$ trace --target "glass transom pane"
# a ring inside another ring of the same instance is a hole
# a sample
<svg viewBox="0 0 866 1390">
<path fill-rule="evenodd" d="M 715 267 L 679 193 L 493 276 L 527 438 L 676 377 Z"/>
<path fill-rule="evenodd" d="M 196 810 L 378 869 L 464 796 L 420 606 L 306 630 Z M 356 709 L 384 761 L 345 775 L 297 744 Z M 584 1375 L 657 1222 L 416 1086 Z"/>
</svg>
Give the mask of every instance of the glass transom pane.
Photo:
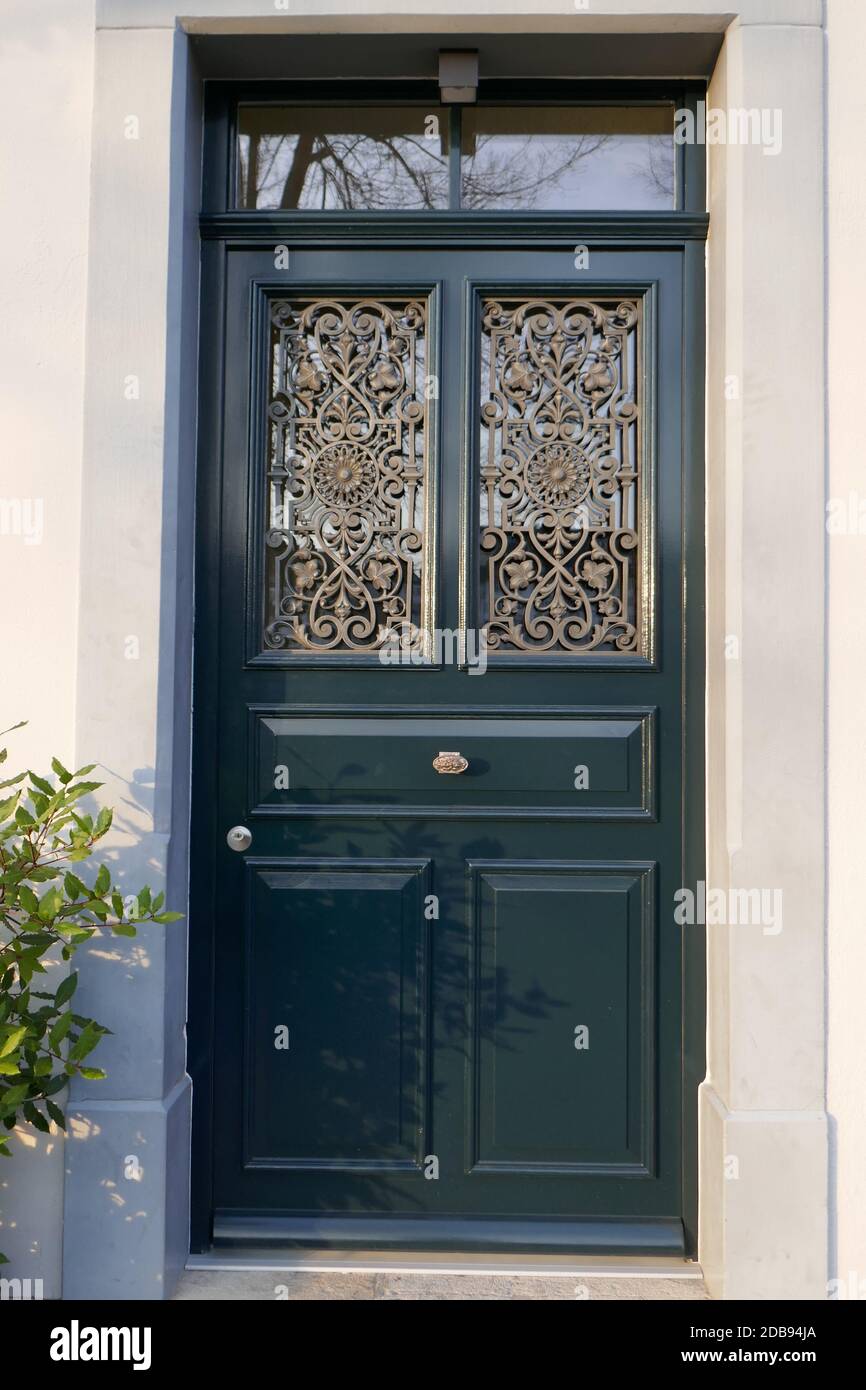
<svg viewBox="0 0 866 1390">
<path fill-rule="evenodd" d="M 461 149 L 461 205 L 468 209 L 671 210 L 675 200 L 673 106 L 660 104 L 640 107 L 505 107 L 469 107 L 464 110 Z"/>
<path fill-rule="evenodd" d="M 238 115 L 238 206 L 257 209 L 366 210 L 417 210 L 447 208 L 449 192 L 448 155 L 448 113 L 437 107 L 339 107 L 240 105 Z"/>
</svg>

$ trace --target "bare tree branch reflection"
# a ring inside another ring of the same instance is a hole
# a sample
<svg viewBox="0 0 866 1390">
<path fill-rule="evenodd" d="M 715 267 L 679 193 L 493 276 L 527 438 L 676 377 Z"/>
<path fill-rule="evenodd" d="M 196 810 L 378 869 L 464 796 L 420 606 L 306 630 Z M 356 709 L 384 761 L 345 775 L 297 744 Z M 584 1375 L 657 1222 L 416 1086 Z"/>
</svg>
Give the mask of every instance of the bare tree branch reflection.
<svg viewBox="0 0 866 1390">
<path fill-rule="evenodd" d="M 505 208 L 509 209 L 556 205 L 558 191 L 581 163 L 599 153 L 611 140 L 612 136 L 588 134 L 559 140 L 541 139 L 528 136 L 518 142 L 517 137 L 504 142 L 499 136 L 477 136 L 474 154 L 463 161 L 462 178 L 462 206 L 471 209 Z"/>
<path fill-rule="evenodd" d="M 410 135 L 392 136 L 301 133 L 242 138 L 240 148 L 242 200 L 246 207 L 291 209 L 304 208 L 363 210 L 448 208 L 449 202 L 449 169 L 438 139 Z M 528 208 L 554 205 L 561 186 L 570 182 L 579 164 L 599 154 L 614 137 L 590 134 L 560 139 L 525 137 L 478 136 L 473 153 L 462 160 L 462 205 L 467 208 Z"/>
<path fill-rule="evenodd" d="M 646 144 L 646 163 L 632 165 L 632 176 L 649 191 L 653 202 L 660 201 L 673 205 L 675 175 L 673 149 L 670 144 L 648 140 Z"/>
</svg>

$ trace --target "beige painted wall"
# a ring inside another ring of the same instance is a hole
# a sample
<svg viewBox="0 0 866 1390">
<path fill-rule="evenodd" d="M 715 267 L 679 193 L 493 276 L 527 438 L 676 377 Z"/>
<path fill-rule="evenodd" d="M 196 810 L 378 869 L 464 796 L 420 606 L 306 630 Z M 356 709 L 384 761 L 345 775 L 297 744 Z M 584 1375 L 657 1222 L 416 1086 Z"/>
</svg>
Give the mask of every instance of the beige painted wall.
<svg viewBox="0 0 866 1390">
<path fill-rule="evenodd" d="M 3 207 L 0 232 L 0 586 L 3 596 L 0 692 L 0 729 L 26 718 L 30 725 L 8 738 L 9 768 L 30 765 L 41 772 L 53 754 L 72 760 L 75 703 L 85 342 L 94 5 L 87 0 L 5 0 L 0 15 L 0 181 Z M 59 1288 L 58 1234 L 62 1217 L 62 1141 L 25 1130 L 13 1137 L 14 1158 L 0 1167 L 0 1247 L 15 1260 L 15 1271 L 23 1277 L 42 1278 L 45 1297 L 56 1296 Z"/>
<path fill-rule="evenodd" d="M 770 158 L 756 145 L 723 144 L 708 147 L 711 228 L 708 246 L 708 881 L 715 889 L 778 893 L 782 908 L 780 928 L 708 925 L 708 1080 L 701 1092 L 701 1258 L 713 1296 L 729 1298 L 820 1298 L 827 1281 L 827 1134 L 824 1110 L 824 847 L 821 827 L 824 780 L 823 504 L 824 498 L 823 333 L 823 36 L 818 26 L 732 24 L 708 94 L 711 108 L 780 111 L 781 151 Z M 819 382 L 817 397 L 803 396 L 810 382 Z"/>
<path fill-rule="evenodd" d="M 90 155 L 93 73 L 93 4 L 67 0 L 4 0 L 0 44 L 3 78 L 0 88 L 0 174 L 4 211 L 0 226 L 0 263 L 3 285 L 0 312 L 0 405 L 3 433 L 0 460 L 0 497 L 41 502 L 45 521 L 39 543 L 0 530 L 0 577 L 5 595 L 15 591 L 22 610 L 13 630 L 19 645 L 12 661 L 5 634 L 0 727 L 24 717 L 31 727 L 15 736 L 9 753 L 13 761 L 44 758 L 50 749 L 72 757 L 77 611 Z"/>
</svg>

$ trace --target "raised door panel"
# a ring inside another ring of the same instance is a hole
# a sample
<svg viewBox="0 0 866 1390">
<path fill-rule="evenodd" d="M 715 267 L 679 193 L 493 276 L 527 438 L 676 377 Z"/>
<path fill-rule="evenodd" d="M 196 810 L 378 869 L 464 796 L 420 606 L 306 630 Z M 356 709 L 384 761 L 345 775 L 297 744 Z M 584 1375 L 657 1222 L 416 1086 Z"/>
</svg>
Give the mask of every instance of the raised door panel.
<svg viewBox="0 0 866 1390">
<path fill-rule="evenodd" d="M 471 1000 L 473 1051 L 469 1166 L 476 1173 L 554 1172 L 649 1176 L 653 1168 L 654 1076 L 653 992 L 655 941 L 654 865 L 545 862 L 470 866 L 473 973 Z"/>
<path fill-rule="evenodd" d="M 252 761 L 249 801 L 256 814 L 280 816 L 313 808 L 334 812 L 370 808 L 404 815 L 439 812 L 448 816 L 551 814 L 561 817 L 651 819 L 654 814 L 654 710 L 577 712 L 572 716 L 516 710 L 492 716 L 483 711 L 468 711 L 463 719 L 396 708 L 378 713 L 349 710 L 295 715 L 257 710 L 250 711 Z M 433 763 L 439 752 L 453 750 L 465 755 L 467 766 L 458 779 L 438 773 Z"/>
<path fill-rule="evenodd" d="M 429 871 L 426 861 L 321 860 L 247 861 L 246 965 L 247 1041 L 244 1072 L 247 1107 L 245 1167 L 370 1169 L 418 1167 L 425 1124 L 427 937 L 422 898 Z"/>
</svg>

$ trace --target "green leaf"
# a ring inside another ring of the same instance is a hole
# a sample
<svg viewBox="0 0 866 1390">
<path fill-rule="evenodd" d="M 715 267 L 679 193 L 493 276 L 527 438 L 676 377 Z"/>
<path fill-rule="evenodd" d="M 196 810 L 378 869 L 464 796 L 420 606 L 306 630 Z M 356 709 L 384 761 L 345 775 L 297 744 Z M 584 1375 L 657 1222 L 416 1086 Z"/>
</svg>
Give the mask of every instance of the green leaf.
<svg viewBox="0 0 866 1390">
<path fill-rule="evenodd" d="M 137 916 L 144 916 L 149 912 L 151 905 L 151 892 L 148 886 L 144 886 L 137 896 L 138 908 Z"/>
<path fill-rule="evenodd" d="M 111 826 L 113 819 L 113 811 L 107 807 L 100 810 L 97 817 L 95 830 L 97 835 L 101 836 L 105 834 Z"/>
<path fill-rule="evenodd" d="M 39 901 L 38 914 L 43 921 L 49 921 L 55 917 L 63 904 L 63 897 L 58 887 L 51 887 Z"/>
<path fill-rule="evenodd" d="M 73 1021 L 73 1017 L 71 1012 L 64 1012 L 50 1031 L 49 1036 L 49 1040 L 51 1048 L 56 1051 L 68 1033 Z"/>
<path fill-rule="evenodd" d="M 48 1113 L 50 1117 L 58 1127 L 65 1131 L 66 1129 L 66 1123 L 63 1111 L 50 1099 L 46 1099 L 46 1105 Z"/>
<path fill-rule="evenodd" d="M 6 1057 L 19 1046 L 24 1037 L 26 1036 L 28 1029 L 26 1024 L 22 1026 L 14 1028 L 8 1036 L 4 1039 L 0 1040 L 0 1057 Z"/>
<path fill-rule="evenodd" d="M 101 1030 L 96 1027 L 87 1027 L 70 1049 L 68 1056 L 70 1061 L 77 1061 L 82 1059 L 90 1053 L 98 1044 L 102 1036 Z"/>
<path fill-rule="evenodd" d="M 64 877 L 64 886 L 67 897 L 70 901 L 74 901 L 79 898 L 88 896 L 88 890 L 79 878 L 71 872 L 67 872 Z"/>
<path fill-rule="evenodd" d="M 35 893 L 28 887 L 24 884 L 19 887 L 18 894 L 20 903 L 29 914 L 38 915 L 39 911 L 39 901 Z"/>
<path fill-rule="evenodd" d="M 20 1067 L 16 1061 L 9 1059 L 0 1059 L 0 1075 L 20 1075 Z"/>
<path fill-rule="evenodd" d="M 7 733 L 16 731 L 21 728 L 25 727 L 29 722 L 26 720 L 20 720 L 17 724 L 8 727 L 4 730 L 0 732 L 0 737 L 4 737 Z"/>
<path fill-rule="evenodd" d="M 184 914 L 177 912 L 171 911 L 154 916 L 153 920 L 158 923 L 163 924 L 169 923 L 183 919 Z"/>
<path fill-rule="evenodd" d="M 46 1133 L 50 1133 L 50 1126 L 44 1115 L 30 1102 L 26 1102 L 22 1108 L 25 1119 L 41 1132 Z"/>
<path fill-rule="evenodd" d="M 91 793 L 99 789 L 103 784 L 100 782 L 92 782 L 84 781 L 70 786 L 67 790 L 67 800 L 72 800 Z"/>
<path fill-rule="evenodd" d="M 69 976 L 61 982 L 55 994 L 55 1003 L 58 1008 L 68 1001 L 72 996 L 77 988 L 78 978 L 77 972 L 72 972 Z"/>
<path fill-rule="evenodd" d="M 74 924 L 59 924 L 58 930 L 64 938 L 68 939 L 71 944 L 77 945 L 92 938 L 95 934 L 97 928 L 91 927 L 86 927 Z"/>
<path fill-rule="evenodd" d="M 107 865 L 102 864 L 99 869 L 94 886 L 94 893 L 100 897 L 106 893 L 110 887 L 111 883 L 111 876 Z"/>
<path fill-rule="evenodd" d="M 15 794 L 1 801 L 0 802 L 0 821 L 5 820 L 14 810 L 17 805 L 19 799 L 20 793 Z"/>
<path fill-rule="evenodd" d="M 17 1105 L 21 1103 L 27 1095 L 29 1088 L 29 1082 L 25 1084 L 11 1087 L 6 1090 L 4 1094 L 0 1095 L 0 1105 L 6 1106 L 11 1105 Z"/>
<path fill-rule="evenodd" d="M 51 761 L 52 770 L 64 785 L 68 784 L 72 779 L 72 775 L 55 756 Z"/>
<path fill-rule="evenodd" d="M 97 764 L 90 764 L 78 769 L 73 775 L 74 777 L 85 776 L 92 771 L 93 771 Z"/>
<path fill-rule="evenodd" d="M 137 934 L 136 926 L 129 922 L 119 921 L 110 924 L 113 934 L 124 937 L 135 937 Z"/>
<path fill-rule="evenodd" d="M 55 788 L 45 779 L 36 775 L 32 770 L 28 770 L 28 774 L 31 784 L 34 786 L 48 798 L 51 799 L 55 794 Z"/>
<path fill-rule="evenodd" d="M 80 1075 L 86 1079 L 92 1080 L 105 1079 L 106 1074 L 102 1069 L 91 1067 L 80 1067 Z"/>
</svg>

